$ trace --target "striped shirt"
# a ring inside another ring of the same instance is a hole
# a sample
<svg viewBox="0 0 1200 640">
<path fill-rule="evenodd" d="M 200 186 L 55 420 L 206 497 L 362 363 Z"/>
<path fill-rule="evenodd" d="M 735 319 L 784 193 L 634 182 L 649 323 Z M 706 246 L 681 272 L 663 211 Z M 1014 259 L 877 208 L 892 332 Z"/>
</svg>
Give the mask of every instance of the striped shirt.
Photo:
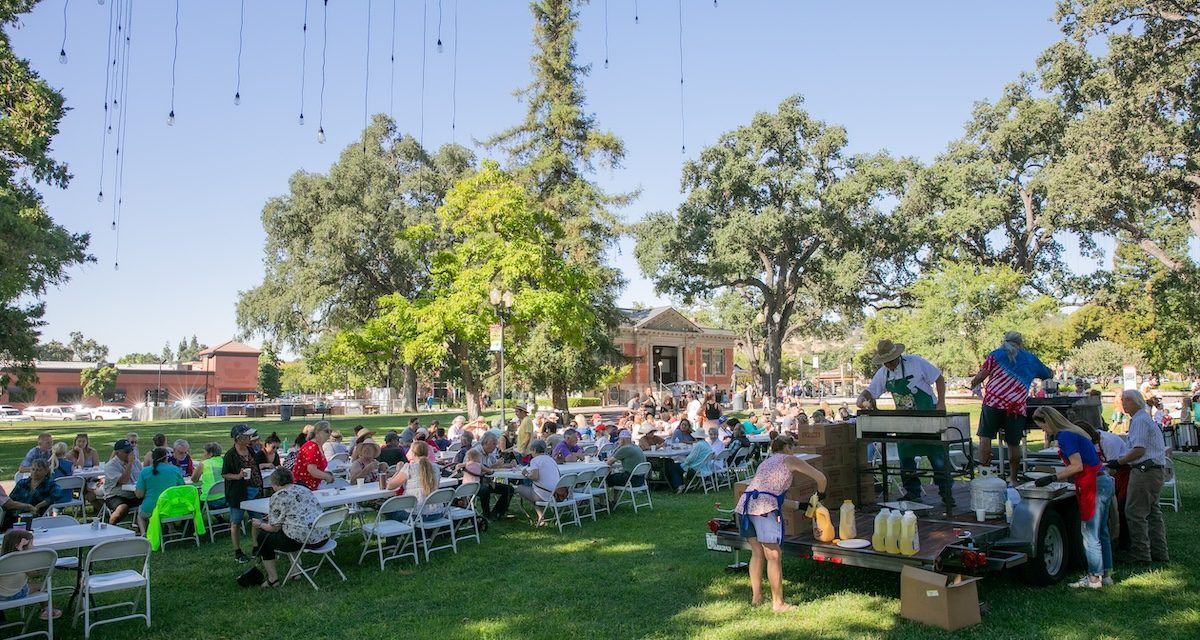
<svg viewBox="0 0 1200 640">
<path fill-rule="evenodd" d="M 1028 397 L 1030 385 L 1035 378 L 1050 379 L 1054 374 L 1030 352 L 1020 351 L 1015 362 L 1009 362 L 1003 348 L 990 353 L 981 367 L 981 371 L 986 372 L 988 380 L 984 392 L 983 405 L 1000 410 L 1012 415 L 1024 416 L 1026 412 L 1026 401 Z"/>
<path fill-rule="evenodd" d="M 1130 449 L 1143 448 L 1143 455 L 1129 462 L 1134 465 L 1148 461 L 1155 464 L 1165 465 L 1165 440 L 1161 427 L 1150 418 L 1146 410 L 1142 409 L 1131 417 L 1128 436 Z"/>
</svg>

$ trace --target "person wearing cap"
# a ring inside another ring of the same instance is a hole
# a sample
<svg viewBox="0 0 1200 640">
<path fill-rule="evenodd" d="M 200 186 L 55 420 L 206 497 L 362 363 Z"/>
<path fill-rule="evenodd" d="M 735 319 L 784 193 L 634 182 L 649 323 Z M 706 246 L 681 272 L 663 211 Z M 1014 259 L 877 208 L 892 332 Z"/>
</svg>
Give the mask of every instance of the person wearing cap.
<svg viewBox="0 0 1200 640">
<path fill-rule="evenodd" d="M 104 467 L 106 492 L 105 504 L 110 511 L 109 520 L 110 524 L 115 524 L 123 519 L 128 511 L 139 506 L 141 501 L 133 491 L 124 490 L 124 486 L 132 484 L 141 471 L 142 466 L 134 447 L 127 439 L 120 439 L 113 444 L 113 456 Z"/>
<path fill-rule="evenodd" d="M 395 431 L 390 431 L 385 434 L 384 441 L 384 446 L 381 450 L 378 457 L 379 461 L 388 464 L 391 468 L 401 464 L 406 460 L 406 450 L 401 444 L 401 439 L 400 434 Z"/>
<path fill-rule="evenodd" d="M 354 437 L 352 441 L 350 452 L 350 458 L 353 462 L 359 455 L 359 450 L 362 445 L 369 442 L 374 443 L 372 438 L 375 434 L 375 432 L 361 425 L 357 425 L 354 429 Z"/>
<path fill-rule="evenodd" d="M 605 480 L 607 486 L 624 486 L 629 480 L 631 473 L 638 465 L 647 461 L 642 448 L 632 442 L 633 434 L 627 429 L 622 429 L 617 435 L 618 446 L 608 457 L 606 462 L 610 466 L 620 463 L 622 471 L 610 473 Z M 636 482 L 636 486 L 641 486 L 645 480 L 640 478 Z"/>
<path fill-rule="evenodd" d="M 890 393 L 898 410 L 945 410 L 946 383 L 940 369 L 922 357 L 910 354 L 904 356 L 905 344 L 884 340 L 878 341 L 872 363 L 880 366 L 867 388 L 863 390 L 857 401 L 859 408 L 875 409 L 877 399 L 885 393 Z M 900 443 L 897 447 L 905 493 L 902 500 L 917 501 L 922 495 L 921 479 L 916 475 L 916 456 L 923 456 L 928 459 L 944 502 L 953 504 L 952 488 L 953 482 L 946 463 L 945 452 L 941 445 L 931 445 Z"/>
<path fill-rule="evenodd" d="M 263 491 L 262 475 L 259 466 L 265 458 L 251 448 L 251 441 L 258 431 L 243 423 L 238 423 L 230 430 L 234 444 L 224 455 L 221 471 L 221 476 L 225 483 L 226 504 L 230 508 L 231 538 L 235 559 L 242 563 L 248 562 L 249 558 L 240 547 L 241 523 L 247 519 L 246 512 L 241 509 L 241 502 L 256 499 Z M 256 542 L 254 529 L 251 529 L 252 542 Z"/>
<path fill-rule="evenodd" d="M 1009 483 L 1018 484 L 1017 473 L 1021 466 L 1021 442 L 1027 427 L 1027 401 L 1030 387 L 1035 379 L 1053 379 L 1053 372 L 1033 354 L 1023 348 L 1023 337 L 1019 332 L 1011 331 L 1005 334 L 999 348 L 989 353 L 980 369 L 967 386 L 974 389 L 987 380 L 983 395 L 982 407 L 977 434 L 980 440 L 979 459 L 983 466 L 991 465 L 992 458 L 992 439 L 1002 432 L 1009 451 Z"/>
<path fill-rule="evenodd" d="M 533 421 L 529 416 L 526 406 L 522 404 L 518 404 L 513 408 L 519 423 L 516 434 L 516 447 L 519 452 L 524 455 L 528 455 L 530 451 L 530 446 L 534 437 L 535 430 Z"/>
<path fill-rule="evenodd" d="M 321 420 L 315 424 L 311 440 L 305 443 L 301 448 L 293 468 L 293 474 L 295 482 L 304 486 L 311 490 L 316 490 L 322 481 L 333 482 L 335 478 L 332 473 L 327 471 L 328 461 L 323 452 L 323 446 L 328 440 L 332 432 L 329 422 Z"/>
</svg>

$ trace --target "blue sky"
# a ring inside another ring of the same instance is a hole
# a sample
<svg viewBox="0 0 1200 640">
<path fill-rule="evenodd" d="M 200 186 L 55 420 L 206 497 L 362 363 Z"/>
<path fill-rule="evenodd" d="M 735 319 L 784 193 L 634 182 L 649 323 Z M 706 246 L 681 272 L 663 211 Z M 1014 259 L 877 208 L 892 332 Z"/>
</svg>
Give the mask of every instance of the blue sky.
<svg viewBox="0 0 1200 640">
<path fill-rule="evenodd" d="M 259 215 L 266 199 L 286 192 L 288 176 L 300 169 L 322 173 L 361 132 L 366 87 L 369 112 L 391 112 L 403 130 L 419 135 L 423 113 L 426 147 L 451 142 L 453 118 L 458 142 L 469 145 L 519 121 L 525 108 L 511 93 L 530 80 L 531 16 L 521 0 L 441 0 L 442 54 L 436 52 L 438 0 L 397 0 L 394 67 L 390 64 L 392 0 L 330 0 L 323 123 L 329 141 L 316 143 L 321 59 L 322 4 L 310 0 L 304 100 L 306 126 L 299 127 L 303 0 L 250 0 L 246 3 L 239 106 L 234 106 L 240 5 L 239 0 L 182 0 L 175 97 L 176 125 L 168 128 L 175 2 L 135 0 L 118 272 L 113 269 L 118 234 L 111 231 L 113 142 L 107 144 L 104 203 L 95 202 L 100 181 L 109 4 L 78 0 L 67 4 L 67 65 L 57 61 L 63 34 L 63 0 L 45 0 L 11 33 L 16 52 L 65 95 L 70 110 L 53 145 L 53 156 L 68 163 L 74 178 L 67 190 L 43 189 L 49 211 L 67 229 L 90 232 L 97 263 L 74 269 L 70 283 L 48 292 L 45 339 L 63 339 L 75 329 L 110 346 L 114 357 L 133 351 L 157 351 L 187 334 L 211 345 L 234 337 L 236 295 L 261 281 L 263 236 Z M 625 166 L 596 176 L 605 188 L 622 191 L 641 189 L 641 197 L 621 214 L 629 221 L 678 205 L 680 164 L 719 136 L 793 94 L 802 94 L 814 116 L 847 126 L 852 151 L 887 150 L 929 161 L 960 133 L 975 101 L 993 98 L 1060 35 L 1051 20 L 1053 2 L 807 2 L 786 0 L 683 0 L 685 138 L 681 132 L 679 26 L 676 1 L 640 0 L 636 25 L 633 0 L 595 0 L 581 8 L 578 54 L 593 66 L 586 85 L 589 109 L 628 145 Z M 662 303 L 639 272 L 628 240 L 612 259 L 630 281 L 621 302 Z M 453 100 L 454 7 L 457 11 L 457 101 Z M 426 23 L 424 109 L 421 90 L 422 10 Z M 370 11 L 370 83 L 366 82 L 368 4 Z M 609 68 L 604 68 L 606 6 Z"/>
</svg>

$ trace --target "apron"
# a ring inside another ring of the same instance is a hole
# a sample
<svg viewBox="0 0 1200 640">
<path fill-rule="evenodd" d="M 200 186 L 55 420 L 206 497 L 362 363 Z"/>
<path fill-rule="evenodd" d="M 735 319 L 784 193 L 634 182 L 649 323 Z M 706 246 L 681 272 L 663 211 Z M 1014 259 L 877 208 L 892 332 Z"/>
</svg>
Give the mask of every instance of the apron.
<svg viewBox="0 0 1200 640">
<path fill-rule="evenodd" d="M 1083 470 L 1073 477 L 1081 521 L 1087 522 L 1095 515 L 1096 503 L 1097 477 L 1103 465 L 1084 465 Z M 1062 454 L 1060 449 L 1059 456 L 1064 465 L 1069 465 L 1068 460 Z"/>
<path fill-rule="evenodd" d="M 920 389 L 909 389 L 909 378 L 906 374 L 903 357 L 901 359 L 900 367 L 901 371 L 900 378 L 887 380 L 884 388 L 891 394 L 897 409 L 902 410 L 914 410 L 931 411 L 936 408 L 936 404 L 932 396 Z M 902 458 L 944 454 L 943 446 L 937 445 L 898 443 L 897 448 L 898 455 Z"/>
</svg>

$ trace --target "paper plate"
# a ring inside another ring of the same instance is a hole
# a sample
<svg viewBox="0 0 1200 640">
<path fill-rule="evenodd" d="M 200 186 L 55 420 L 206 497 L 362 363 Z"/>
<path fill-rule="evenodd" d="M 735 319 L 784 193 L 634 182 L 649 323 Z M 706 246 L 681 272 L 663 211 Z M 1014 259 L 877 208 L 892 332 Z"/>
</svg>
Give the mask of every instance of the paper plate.
<svg viewBox="0 0 1200 640">
<path fill-rule="evenodd" d="M 870 541 L 863 539 L 848 539 L 846 540 L 842 540 L 837 543 L 839 547 L 855 549 L 870 547 L 871 543 Z"/>
</svg>

